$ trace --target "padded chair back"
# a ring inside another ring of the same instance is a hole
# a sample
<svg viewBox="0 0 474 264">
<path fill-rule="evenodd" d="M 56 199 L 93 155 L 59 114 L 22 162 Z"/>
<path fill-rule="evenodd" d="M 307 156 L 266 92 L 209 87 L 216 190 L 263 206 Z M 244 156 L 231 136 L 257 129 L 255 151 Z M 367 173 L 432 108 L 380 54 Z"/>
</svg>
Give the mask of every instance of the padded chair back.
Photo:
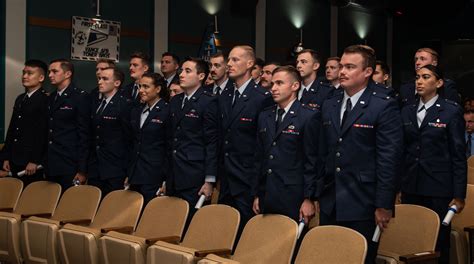
<svg viewBox="0 0 474 264">
<path fill-rule="evenodd" d="M 15 208 L 20 196 L 23 189 L 23 182 L 18 179 L 9 177 L 7 178 L 0 178 L 0 211 L 5 210 L 9 210 L 11 207 L 12 212 Z"/>
<path fill-rule="evenodd" d="M 61 186 L 56 183 L 45 181 L 38 181 L 30 184 L 26 187 L 22 193 L 18 202 L 17 206 L 14 211 L 17 214 L 53 214 L 60 197 L 61 193 Z"/>
<path fill-rule="evenodd" d="M 232 249 L 234 244 L 240 221 L 240 215 L 238 211 L 230 206 L 219 204 L 209 205 L 203 207 L 196 212 L 193 217 L 181 245 L 189 248 L 193 248 L 198 250 L 219 249 L 223 248 Z"/>
<path fill-rule="evenodd" d="M 101 196 L 101 190 L 95 186 L 87 185 L 80 185 L 78 186 L 70 187 L 64 192 L 60 200 L 52 219 L 57 221 L 85 219 L 93 220 L 100 202 Z"/>
<path fill-rule="evenodd" d="M 142 195 L 135 191 L 123 190 L 116 190 L 106 195 L 100 205 L 97 213 L 90 227 L 98 229 L 110 227 L 136 226 L 144 201 Z"/>
<path fill-rule="evenodd" d="M 320 226 L 312 229 L 305 235 L 296 258 L 295 264 L 314 263 L 329 263 L 360 264 L 364 263 L 367 251 L 367 240 L 358 232 L 348 228 L 339 226 L 328 226 Z"/>
<path fill-rule="evenodd" d="M 245 226 L 232 259 L 244 263 L 270 263 L 274 264 L 283 263 L 290 263 L 293 253 L 297 238 L 298 227 L 295 221 L 283 215 L 271 214 L 264 215 L 260 214 L 252 218 Z"/>
<path fill-rule="evenodd" d="M 134 235 L 146 238 L 150 238 L 172 236 L 177 236 L 181 237 L 185 224 L 189 210 L 188 203 L 184 200 L 179 198 L 163 196 L 161 197 L 157 197 L 153 199 L 147 204 L 141 217 L 135 233 Z"/>
<path fill-rule="evenodd" d="M 474 185 L 472 184 L 468 184 L 467 187 L 467 191 L 465 201 L 465 206 L 463 210 L 460 214 L 456 214 L 453 218 L 451 223 L 453 228 L 463 231 L 464 227 L 471 226 L 474 224 Z"/>
<path fill-rule="evenodd" d="M 438 215 L 433 211 L 425 207 L 409 204 L 399 204 L 401 205 L 396 205 L 395 218 L 391 219 L 387 227 L 381 235 L 378 252 L 383 256 L 385 251 L 401 255 L 405 255 L 418 252 L 431 251 L 435 250 L 435 248 L 440 222 Z"/>
<path fill-rule="evenodd" d="M 467 181 L 468 184 L 474 184 L 474 167 L 468 166 L 468 170 Z M 474 157 L 473 155 L 472 157 Z"/>
<path fill-rule="evenodd" d="M 468 166 L 474 168 L 474 156 L 470 156 L 467 160 L 467 162 Z"/>
</svg>

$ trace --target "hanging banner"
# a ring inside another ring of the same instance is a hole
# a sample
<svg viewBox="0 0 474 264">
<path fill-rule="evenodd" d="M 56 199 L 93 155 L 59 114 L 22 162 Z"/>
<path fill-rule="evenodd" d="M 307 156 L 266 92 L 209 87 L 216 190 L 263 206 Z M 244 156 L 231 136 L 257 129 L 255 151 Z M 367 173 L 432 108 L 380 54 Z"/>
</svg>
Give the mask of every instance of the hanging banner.
<svg viewBox="0 0 474 264">
<path fill-rule="evenodd" d="M 72 28 L 71 51 L 71 59 L 80 60 L 95 61 L 100 58 L 110 59 L 119 62 L 120 38 L 120 30 L 121 24 L 120 22 L 75 16 L 72 16 Z"/>
</svg>

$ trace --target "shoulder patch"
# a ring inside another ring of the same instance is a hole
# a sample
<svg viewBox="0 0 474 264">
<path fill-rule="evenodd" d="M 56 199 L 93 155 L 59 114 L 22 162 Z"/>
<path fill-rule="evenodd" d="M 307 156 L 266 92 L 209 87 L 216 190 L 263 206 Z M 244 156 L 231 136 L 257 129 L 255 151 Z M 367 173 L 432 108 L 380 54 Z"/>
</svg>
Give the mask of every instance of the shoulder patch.
<svg viewBox="0 0 474 264">
<path fill-rule="evenodd" d="M 448 103 L 452 105 L 458 106 L 459 104 L 456 102 L 448 99 L 444 99 L 446 103 Z"/>
</svg>

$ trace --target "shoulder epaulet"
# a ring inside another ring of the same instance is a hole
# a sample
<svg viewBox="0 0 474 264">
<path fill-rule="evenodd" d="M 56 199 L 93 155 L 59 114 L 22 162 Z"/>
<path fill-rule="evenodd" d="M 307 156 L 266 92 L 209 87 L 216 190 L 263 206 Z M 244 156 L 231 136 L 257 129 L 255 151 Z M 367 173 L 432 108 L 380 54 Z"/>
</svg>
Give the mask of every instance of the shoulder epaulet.
<svg viewBox="0 0 474 264">
<path fill-rule="evenodd" d="M 331 88 L 331 84 L 329 83 L 325 83 L 327 82 L 320 81 L 319 84 L 320 86 L 324 86 L 330 88 Z"/>
<path fill-rule="evenodd" d="M 274 105 L 268 106 L 267 107 L 263 109 L 263 111 L 272 110 L 275 108 L 276 104 L 272 104 Z"/>
<path fill-rule="evenodd" d="M 262 87 L 258 85 L 255 85 L 255 90 L 261 94 L 267 96 L 272 94 L 269 91 Z"/>
<path fill-rule="evenodd" d="M 389 100 L 391 97 L 388 95 L 381 92 L 373 91 L 372 94 L 373 96 L 387 100 Z"/>
<path fill-rule="evenodd" d="M 460 105 L 456 102 L 448 99 L 444 99 L 446 103 L 456 106 L 458 106 Z"/>
<path fill-rule="evenodd" d="M 215 94 L 206 90 L 204 90 L 203 94 L 205 94 L 205 95 L 213 97 L 216 96 Z"/>
</svg>

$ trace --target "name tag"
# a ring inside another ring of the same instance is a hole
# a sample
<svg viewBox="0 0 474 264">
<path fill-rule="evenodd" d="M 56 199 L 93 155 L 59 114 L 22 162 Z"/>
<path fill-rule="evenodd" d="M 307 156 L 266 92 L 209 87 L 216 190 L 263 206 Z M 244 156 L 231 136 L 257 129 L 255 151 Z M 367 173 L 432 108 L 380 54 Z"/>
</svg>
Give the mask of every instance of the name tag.
<svg viewBox="0 0 474 264">
<path fill-rule="evenodd" d="M 366 128 L 373 129 L 374 127 L 373 125 L 359 124 L 353 124 L 353 127 L 360 128 Z"/>
<path fill-rule="evenodd" d="M 430 122 L 427 124 L 431 127 L 442 128 L 446 128 L 446 124 L 444 123 L 438 123 Z"/>
<path fill-rule="evenodd" d="M 242 117 L 241 119 L 240 117 L 240 121 L 248 122 L 252 122 L 254 120 L 250 118 L 246 118 Z"/>
</svg>

